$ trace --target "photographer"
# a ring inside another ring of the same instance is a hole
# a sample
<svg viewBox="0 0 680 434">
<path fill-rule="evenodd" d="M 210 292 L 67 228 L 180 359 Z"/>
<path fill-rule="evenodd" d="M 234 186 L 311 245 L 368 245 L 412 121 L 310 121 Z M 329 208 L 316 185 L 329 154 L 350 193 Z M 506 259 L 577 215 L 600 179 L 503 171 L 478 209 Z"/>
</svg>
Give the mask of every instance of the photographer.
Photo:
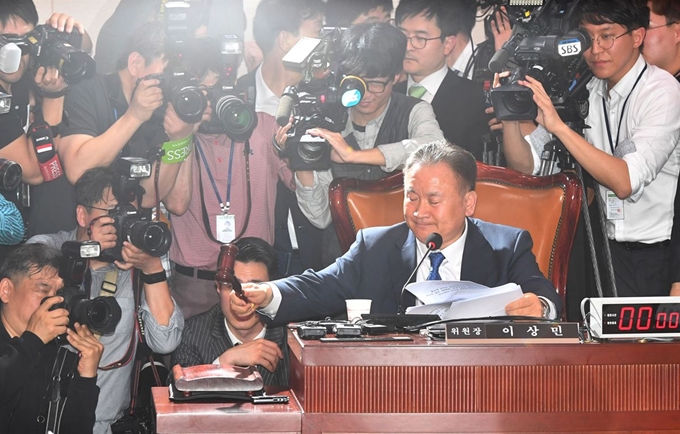
<svg viewBox="0 0 680 434">
<path fill-rule="evenodd" d="M 585 138 L 574 131 L 560 118 L 550 98 L 540 82 L 528 76 L 517 83 L 531 89 L 538 108 L 537 122 L 542 126 L 530 136 L 531 146 L 522 136 L 517 122 L 503 122 L 505 153 L 518 152 L 527 155 L 533 150 L 533 160 L 526 163 L 537 171 L 546 131 L 553 134 L 580 165 L 597 181 L 607 221 L 606 226 L 618 296 L 646 296 L 669 295 L 668 269 L 673 209 L 673 198 L 680 168 L 680 151 L 676 147 L 680 134 L 680 85 L 669 73 L 645 62 L 640 53 L 649 20 L 649 10 L 643 0 L 583 0 L 577 6 L 574 20 L 592 37 L 592 46 L 582 55 L 595 76 L 588 85 L 590 110 L 585 122 L 590 128 L 585 130 Z"/>
<path fill-rule="evenodd" d="M 10 112 L 0 115 L 0 158 L 4 158 L 17 162 L 22 168 L 22 181 L 36 186 L 44 181 L 40 170 L 33 141 L 27 134 L 31 121 L 44 122 L 52 128 L 55 142 L 59 143 L 59 131 L 56 127 L 61 123 L 64 106 L 63 92 L 66 88 L 66 81 L 56 68 L 34 67 L 36 61 L 31 57 L 29 46 L 25 43 L 21 45 L 22 55 L 18 70 L 12 74 L 0 72 L 0 91 L 10 95 L 12 100 Z M 32 0 L 4 2 L 0 8 L 0 34 L 9 35 L 14 39 L 19 40 L 34 31 L 38 23 L 38 14 Z M 81 25 L 65 14 L 54 14 L 47 20 L 46 25 L 61 32 L 70 33 L 75 30 L 85 36 L 84 43 L 90 43 Z M 71 226 L 75 225 L 72 217 L 63 223 Z M 38 101 L 36 109 L 32 109 L 30 101 Z M 53 183 L 66 183 L 65 179 L 57 179 Z M 40 198 L 34 197 L 37 203 Z M 39 187 L 33 191 L 38 193 Z"/>
<path fill-rule="evenodd" d="M 331 222 L 328 188 L 332 180 L 337 177 L 349 177 L 368 180 L 380 179 L 401 166 L 412 151 L 422 143 L 444 139 L 431 106 L 427 102 L 391 91 L 402 69 L 406 48 L 406 37 L 397 29 L 388 24 L 377 23 L 355 25 L 349 28 L 342 37 L 339 64 L 341 74 L 358 76 L 367 83 L 367 91 L 359 104 L 349 109 L 349 117 L 344 131 L 337 133 L 320 128 L 310 129 L 307 134 L 325 139 L 332 148 L 332 169 L 318 171 L 300 170 L 296 172 L 296 191 L 298 202 L 303 212 L 316 227 L 324 228 L 324 264 L 332 263 L 341 253 L 338 240 Z M 280 147 L 285 147 L 287 132 L 293 125 L 289 124 L 279 130 L 274 138 Z"/>
<path fill-rule="evenodd" d="M 274 241 L 274 211 L 279 178 L 288 189 L 293 187 L 292 174 L 285 162 L 277 156 L 271 144 L 271 138 L 277 128 L 274 117 L 262 112 L 255 113 L 241 101 L 221 92 L 225 77 L 219 73 L 224 70 L 217 41 L 210 38 L 199 38 L 188 60 L 193 74 L 201 78 L 201 86 L 205 88 L 214 107 L 218 108 L 195 136 L 195 152 L 183 166 L 173 189 L 163 202 L 172 214 L 173 243 L 169 254 L 174 265 L 172 294 L 186 318 L 205 311 L 218 302 L 215 286 L 216 259 L 219 255 L 221 243 L 231 242 L 238 237 L 258 237 L 272 245 Z M 234 125 L 230 123 L 228 104 L 232 104 L 233 110 L 254 121 L 256 125 L 247 135 L 247 140 L 241 135 L 232 141 Z M 204 220 L 204 209 L 209 221 Z M 227 202 L 230 209 L 223 208 Z"/>
<path fill-rule="evenodd" d="M 122 311 L 122 317 L 113 334 L 100 336 L 105 348 L 101 365 L 108 365 L 121 361 L 129 350 L 136 351 L 132 335 L 135 331 L 136 313 L 131 268 L 142 273 L 143 286 L 139 312 L 144 323 L 144 334 L 150 350 L 163 354 L 171 353 L 179 344 L 184 323 L 182 315 L 170 295 L 165 273 L 159 257 L 152 257 L 126 240 L 120 253 L 124 261 L 105 262 L 101 259 L 92 259 L 88 271 L 92 298 L 98 296 L 101 289 L 110 288 L 112 283 L 116 289 L 114 295 Z M 119 203 L 111 190 L 119 175 L 113 169 L 101 167 L 87 170 L 74 185 L 78 204 L 75 210 L 78 223 L 77 229 L 69 232 L 63 231 L 55 234 L 34 236 L 28 243 L 43 243 L 58 248 L 66 241 L 75 240 L 79 241 L 92 240 L 99 242 L 103 251 L 117 247 L 117 228 L 110 213 Z M 133 363 L 128 363 L 113 369 L 101 371 L 97 381 L 105 399 L 99 401 L 96 413 L 95 433 L 110 433 L 110 425 L 120 417 L 130 401 L 130 389 L 133 373 Z"/>
<path fill-rule="evenodd" d="M 160 77 L 167 63 L 164 52 L 165 35 L 162 22 L 146 23 L 135 31 L 129 40 L 125 51 L 118 60 L 118 72 L 107 76 L 97 75 L 74 86 L 66 97 L 65 106 L 70 118 L 70 124 L 62 130 L 63 138 L 56 148 L 63 163 L 66 176 L 73 184 L 90 168 L 110 165 L 120 156 L 132 156 L 146 158 L 154 161 L 154 171 L 159 147 L 181 151 L 182 158 L 174 158 L 168 153 L 161 159 L 158 186 L 160 199 L 166 196 L 173 186 L 183 160 L 191 151 L 191 135 L 197 126 L 182 121 L 171 104 L 157 112 L 165 100 Z M 43 233 L 42 226 L 47 224 L 45 220 L 63 220 L 70 217 L 75 205 L 74 201 L 64 200 L 61 195 L 73 188 L 69 186 L 60 191 L 53 191 L 50 197 L 41 198 L 41 205 L 45 208 L 33 223 L 37 228 L 30 233 Z M 153 176 L 142 181 L 145 192 L 141 206 L 147 208 L 153 207 L 157 201 Z M 69 225 L 60 223 L 59 230 L 68 229 Z"/>
<path fill-rule="evenodd" d="M 32 244 L 19 247 L 0 269 L 0 316 L 2 323 L 0 330 L 0 433 L 45 433 L 48 416 L 48 403 L 46 397 L 54 364 L 61 365 L 59 385 L 62 389 L 62 412 L 60 418 L 61 430 L 51 432 L 67 434 L 91 433 L 95 418 L 95 409 L 98 400 L 99 388 L 96 384 L 97 368 L 104 348 L 87 327 L 76 323 L 75 330 L 67 328 L 69 312 L 62 308 L 51 310 L 64 299 L 54 295 L 63 283 L 58 275 L 59 261 L 59 252 L 42 244 Z M 63 350 L 53 342 L 54 338 L 65 333 L 68 341 L 79 353 Z"/>
</svg>

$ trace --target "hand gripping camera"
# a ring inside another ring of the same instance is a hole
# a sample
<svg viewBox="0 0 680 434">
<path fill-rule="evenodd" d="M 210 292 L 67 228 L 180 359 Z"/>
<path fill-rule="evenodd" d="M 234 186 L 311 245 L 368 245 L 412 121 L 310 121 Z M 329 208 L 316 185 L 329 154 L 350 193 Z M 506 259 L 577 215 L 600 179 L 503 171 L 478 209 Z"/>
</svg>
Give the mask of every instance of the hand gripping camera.
<svg viewBox="0 0 680 434">
<path fill-rule="evenodd" d="M 136 200 L 141 204 L 142 188 L 139 184 L 139 179 L 151 176 L 151 165 L 148 160 L 132 157 L 123 157 L 116 161 L 115 167 L 118 177 L 112 188 L 114 194 L 119 204 L 109 212 L 109 216 L 113 218 L 117 234 L 117 240 L 116 247 L 108 249 L 103 252 L 103 258 L 110 261 L 116 260 L 123 261 L 121 253 L 124 241 L 127 241 L 152 256 L 159 257 L 168 252 L 172 241 L 172 234 L 166 223 L 153 221 L 150 214 L 150 210 L 139 210 L 131 203 Z"/>
<path fill-rule="evenodd" d="M 56 294 L 63 297 L 64 301 L 51 307 L 50 310 L 61 308 L 68 310 L 69 314 L 69 327 L 73 329 L 76 322 L 87 326 L 93 332 L 101 334 L 109 334 L 113 332 L 121 319 L 121 309 L 116 299 L 109 296 L 101 296 L 91 299 L 90 287 L 82 287 L 85 272 L 90 258 L 97 258 L 100 254 L 100 246 L 98 242 L 92 241 L 79 242 L 75 241 L 66 241 L 61 248 L 62 255 L 59 268 L 59 276 L 63 279 L 64 285 Z M 57 342 L 62 345 L 67 344 L 66 335 L 57 336 Z"/>
</svg>

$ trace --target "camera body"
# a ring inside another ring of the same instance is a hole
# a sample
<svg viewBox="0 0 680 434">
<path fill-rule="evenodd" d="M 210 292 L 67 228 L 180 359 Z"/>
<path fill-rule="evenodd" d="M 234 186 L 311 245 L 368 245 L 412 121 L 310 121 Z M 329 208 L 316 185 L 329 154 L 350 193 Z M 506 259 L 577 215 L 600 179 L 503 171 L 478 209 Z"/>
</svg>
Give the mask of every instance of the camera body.
<svg viewBox="0 0 680 434">
<path fill-rule="evenodd" d="M 258 123 L 258 119 L 255 110 L 254 98 L 255 88 L 241 89 L 227 83 L 229 79 L 225 79 L 208 91 L 208 98 L 213 109 L 212 117 L 209 122 L 202 122 L 198 131 L 209 134 L 225 134 L 230 138 L 238 142 L 243 142 L 251 136 Z"/>
<path fill-rule="evenodd" d="M 60 32 L 49 25 L 39 25 L 24 38 L 30 49 L 34 62 L 34 68 L 45 67 L 56 67 L 68 84 L 76 84 L 82 80 L 93 76 L 95 72 L 95 62 L 88 54 L 80 49 L 82 41 L 82 35 L 75 29 L 70 33 Z"/>
<path fill-rule="evenodd" d="M 136 200 L 141 204 L 142 188 L 139 184 L 140 179 L 151 175 L 151 164 L 146 159 L 131 157 L 121 157 L 114 165 L 118 177 L 111 189 L 119 204 L 109 211 L 109 216 L 114 219 L 113 225 L 116 229 L 117 239 L 115 247 L 103 251 L 102 259 L 111 262 L 115 260 L 123 261 L 122 254 L 123 241 L 127 241 L 154 257 L 159 257 L 168 252 L 172 241 L 172 235 L 167 223 L 152 221 L 150 210 L 139 210 L 131 203 Z"/>
<path fill-rule="evenodd" d="M 51 307 L 50 310 L 61 308 L 68 310 L 69 314 L 69 328 L 73 329 L 76 322 L 89 327 L 91 331 L 101 334 L 109 334 L 114 331 L 121 318 L 121 309 L 115 297 L 102 296 L 90 299 L 90 287 L 82 288 L 83 282 L 89 259 L 100 257 L 100 246 L 98 242 L 92 241 L 79 242 L 75 241 L 66 241 L 61 248 L 62 256 L 60 260 L 59 275 L 64 283 L 64 287 L 57 291 L 57 295 L 63 297 L 64 301 Z M 56 340 L 61 345 L 67 344 L 66 335 L 59 335 Z"/>
<path fill-rule="evenodd" d="M 514 34 L 502 48 L 513 57 L 515 66 L 510 76 L 503 85 L 490 91 L 490 96 L 496 116 L 499 120 L 535 120 L 538 110 L 533 100 L 533 91 L 518 84 L 518 80 L 524 80 L 527 75 L 539 80 L 550 97 L 561 118 L 566 122 L 582 122 L 588 114 L 588 92 L 585 85 L 591 76 L 581 54 L 590 48 L 591 40 L 588 34 L 582 29 L 569 29 L 570 18 L 577 3 L 569 0 L 555 0 L 537 1 L 535 5 L 529 7 L 525 1 L 522 6 L 513 6 L 512 0 L 508 2 L 498 1 L 492 3 L 501 3 L 507 7 L 509 16 L 516 21 Z"/>
</svg>

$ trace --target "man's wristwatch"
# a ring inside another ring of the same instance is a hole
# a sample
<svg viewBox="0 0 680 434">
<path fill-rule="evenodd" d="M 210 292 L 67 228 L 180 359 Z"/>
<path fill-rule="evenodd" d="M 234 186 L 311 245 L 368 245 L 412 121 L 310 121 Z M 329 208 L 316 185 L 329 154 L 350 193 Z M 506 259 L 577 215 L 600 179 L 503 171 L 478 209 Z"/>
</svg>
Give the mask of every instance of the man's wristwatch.
<svg viewBox="0 0 680 434">
<path fill-rule="evenodd" d="M 144 284 L 153 284 L 163 282 L 167 280 L 167 276 L 165 271 L 161 271 L 156 273 L 148 274 L 146 274 L 140 271 L 141 279 Z"/>
</svg>

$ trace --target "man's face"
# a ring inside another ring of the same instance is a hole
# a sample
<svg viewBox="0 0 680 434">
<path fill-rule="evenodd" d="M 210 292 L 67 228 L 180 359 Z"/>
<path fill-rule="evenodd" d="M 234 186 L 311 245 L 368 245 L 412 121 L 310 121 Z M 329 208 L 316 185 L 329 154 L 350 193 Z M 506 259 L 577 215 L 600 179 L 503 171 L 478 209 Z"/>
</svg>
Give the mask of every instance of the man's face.
<svg viewBox="0 0 680 434">
<path fill-rule="evenodd" d="M 57 290 L 63 286 L 62 280 L 58 275 L 58 270 L 50 266 L 46 266 L 40 272 L 36 273 L 32 269 L 28 276 L 20 278 L 16 284 L 7 279 L 7 285 L 3 282 L 0 294 L 0 298 L 4 304 L 2 307 L 2 315 L 16 333 L 20 335 L 26 330 L 29 320 L 33 314 L 38 308 L 44 298 L 56 295 Z"/>
<path fill-rule="evenodd" d="M 611 88 L 630 70 L 637 60 L 639 54 L 638 50 L 644 38 L 644 29 L 637 29 L 627 33 L 627 29 L 622 25 L 609 23 L 598 25 L 584 23 L 580 26 L 593 38 L 591 49 L 584 52 L 583 57 L 593 73 L 597 78 L 606 80 Z M 596 38 L 616 38 L 610 48 L 604 49 L 597 43 Z"/>
<path fill-rule="evenodd" d="M 395 80 L 395 77 L 379 77 L 377 78 L 363 78 L 367 85 L 367 91 L 358 105 L 354 106 L 351 110 L 358 112 L 367 120 L 372 120 L 380 116 L 388 103 L 391 95 Z"/>
<path fill-rule="evenodd" d="M 233 289 L 229 286 L 223 285 L 218 285 L 218 292 L 220 299 L 222 311 L 232 329 L 238 330 L 247 331 L 258 325 L 260 321 L 259 315 L 254 311 L 248 315 L 244 316 L 238 316 L 232 311 L 229 295 Z M 256 262 L 247 262 L 235 261 L 234 266 L 234 273 L 237 280 L 242 283 L 258 283 L 270 281 L 267 268 L 264 263 Z"/>
<path fill-rule="evenodd" d="M 8 21 L 5 26 L 0 25 L 0 34 L 9 34 L 13 35 L 24 36 L 34 30 L 34 25 L 27 23 L 22 19 L 18 17 L 14 17 Z M 19 68 L 17 71 L 11 74 L 7 74 L 0 72 L 0 81 L 11 84 L 12 83 L 16 83 L 25 73 L 30 61 L 30 55 L 27 53 L 22 56 Z"/>
<path fill-rule="evenodd" d="M 366 13 L 359 15 L 352 23 L 352 25 L 366 23 L 389 23 L 391 19 L 391 13 L 384 8 L 383 6 L 379 6 L 370 10 Z"/>
<path fill-rule="evenodd" d="M 649 63 L 666 70 L 673 75 L 679 71 L 672 71 L 673 65 L 677 61 L 678 51 L 678 45 L 680 42 L 680 23 L 667 24 L 666 16 L 656 14 L 650 10 L 650 25 L 647 30 L 644 42 L 643 53 L 645 60 Z"/>
<path fill-rule="evenodd" d="M 465 225 L 465 217 L 473 215 L 476 204 L 476 194 L 473 190 L 462 195 L 458 178 L 446 163 L 438 163 L 434 165 L 413 166 L 405 176 L 404 218 L 418 240 L 424 243 L 426 239 L 431 233 L 436 232 L 442 236 L 443 240 L 442 248 L 446 247 L 455 241 L 462 235 Z"/>
<path fill-rule="evenodd" d="M 142 78 L 151 75 L 163 74 L 164 70 L 168 63 L 168 60 L 163 56 L 159 58 L 156 58 L 148 62 L 144 61 L 144 65 L 135 76 L 135 78 Z"/>
<path fill-rule="evenodd" d="M 436 19 L 428 19 L 422 14 L 404 19 L 399 28 L 408 38 L 417 37 L 428 39 L 423 48 L 415 48 L 411 39 L 407 44 L 407 50 L 404 62 L 404 71 L 412 76 L 415 81 L 419 81 L 440 69 L 444 66 L 447 56 L 453 48 L 454 41 L 454 37 L 448 37 L 443 40 L 441 38 L 442 32 L 436 23 Z"/>
</svg>

